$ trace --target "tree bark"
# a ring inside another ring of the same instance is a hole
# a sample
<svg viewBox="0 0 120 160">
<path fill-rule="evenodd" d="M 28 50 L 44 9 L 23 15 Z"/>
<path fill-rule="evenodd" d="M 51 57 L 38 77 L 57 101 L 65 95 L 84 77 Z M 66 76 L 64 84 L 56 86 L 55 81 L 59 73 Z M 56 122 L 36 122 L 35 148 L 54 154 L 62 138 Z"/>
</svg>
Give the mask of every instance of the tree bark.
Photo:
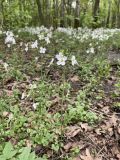
<svg viewBox="0 0 120 160">
<path fill-rule="evenodd" d="M 61 10 L 60 23 L 60 27 L 65 27 L 65 18 L 64 20 L 65 16 L 65 0 L 62 0 L 61 3 Z"/>
<path fill-rule="evenodd" d="M 2 29 L 4 24 L 4 13 L 3 4 L 4 0 L 2 0 L 0 4 L 0 29 Z"/>
<path fill-rule="evenodd" d="M 93 11 L 93 16 L 94 22 L 95 24 L 98 20 L 98 16 L 99 10 L 100 0 L 95 0 Z M 94 27 L 96 26 L 94 25 L 93 25 Z"/>
<path fill-rule="evenodd" d="M 38 12 L 40 25 L 42 25 L 43 24 L 44 26 L 44 17 L 42 11 L 41 0 L 36 0 L 36 1 L 38 8 Z"/>
<path fill-rule="evenodd" d="M 79 0 L 76 0 L 76 8 L 75 13 L 74 26 L 76 28 L 78 28 L 80 24 L 80 4 Z"/>
<path fill-rule="evenodd" d="M 106 25 L 108 28 L 110 24 L 110 15 L 111 11 L 110 13 L 111 9 L 111 0 L 108 0 L 108 5 L 109 5 L 108 9 L 108 13 Z M 114 17 L 114 16 L 113 15 L 113 17 Z"/>
<path fill-rule="evenodd" d="M 120 28 L 120 0 L 118 0 L 117 7 L 117 28 Z"/>
<path fill-rule="evenodd" d="M 46 13 L 45 18 L 46 16 L 45 22 L 45 26 L 48 27 L 50 26 L 50 5 L 49 0 L 46 0 L 45 3 Z"/>
<path fill-rule="evenodd" d="M 73 1 L 69 0 L 68 0 L 67 5 L 68 3 L 67 11 L 68 19 L 67 17 L 67 22 L 68 26 L 71 26 L 72 21 L 71 23 L 71 17 L 68 16 L 72 16 L 71 13 L 71 2 Z"/>
</svg>

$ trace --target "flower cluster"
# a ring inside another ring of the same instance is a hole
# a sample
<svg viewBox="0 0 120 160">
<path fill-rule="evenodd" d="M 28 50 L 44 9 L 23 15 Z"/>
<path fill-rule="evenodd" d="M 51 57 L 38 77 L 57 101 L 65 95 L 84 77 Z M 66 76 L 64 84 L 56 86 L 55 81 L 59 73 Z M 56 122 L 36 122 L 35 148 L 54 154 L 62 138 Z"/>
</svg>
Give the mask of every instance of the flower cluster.
<svg viewBox="0 0 120 160">
<path fill-rule="evenodd" d="M 43 54 L 46 52 L 46 48 L 40 47 L 40 51 L 39 52 Z"/>
<path fill-rule="evenodd" d="M 80 51 L 81 52 L 83 51 L 84 53 L 93 54 L 97 52 L 102 46 L 102 41 L 104 42 L 117 33 L 119 34 L 120 33 L 120 29 L 105 29 L 101 28 L 93 30 L 92 29 L 84 28 L 72 29 L 74 28 L 64 28 L 58 27 L 54 32 L 52 27 L 51 27 L 48 29 L 43 26 L 34 28 L 30 27 L 26 27 L 18 30 L 18 34 L 26 32 L 30 34 L 30 36 L 34 35 L 36 38 L 33 42 L 23 43 L 25 42 L 20 42 L 20 48 L 24 47 L 24 51 L 27 53 L 29 49 L 35 49 L 38 53 L 42 54 L 49 53 L 47 52 L 51 51 L 51 45 L 55 37 L 55 42 L 58 44 L 64 45 L 64 41 L 66 44 L 64 37 L 62 38 L 63 37 L 57 39 L 57 34 L 60 35 L 63 33 L 67 36 L 69 44 L 71 45 L 71 39 L 73 42 L 77 42 L 81 44 L 84 44 Z M 70 57 L 68 57 L 61 52 L 54 56 L 50 62 L 49 65 L 50 67 L 56 59 L 58 65 L 64 66 L 65 65 L 67 61 L 71 61 L 72 66 L 77 65 L 78 65 L 75 55 L 70 55 L 73 53 L 77 54 L 73 51 L 71 51 L 71 46 L 68 46 L 68 50 Z M 5 32 L 6 36 L 5 40 L 5 44 L 9 47 L 14 44 L 16 44 L 16 42 L 15 37 L 13 33 L 14 32 L 9 31 Z M 72 8 L 76 9 L 76 0 L 73 0 L 72 4 Z M 38 62 L 39 58 L 39 55 L 35 57 L 35 61 Z M 57 49 L 61 51 L 62 48 L 60 49 L 61 48 Z M 55 53 L 59 52 L 60 51 L 55 51 Z M 77 43 L 76 44 L 73 43 L 75 46 Z M 70 39 L 70 43 L 69 41 Z"/>
<path fill-rule="evenodd" d="M 57 65 L 61 65 L 64 66 L 65 65 L 68 58 L 66 56 L 65 57 L 61 51 L 60 53 L 55 56 L 55 57 L 57 60 Z M 78 63 L 75 56 L 72 56 L 71 60 L 72 66 L 77 65 L 78 65 Z M 52 61 L 53 63 L 53 60 Z"/>
<path fill-rule="evenodd" d="M 57 63 L 57 65 L 61 65 L 64 66 L 67 59 L 66 55 L 65 57 L 60 51 L 60 53 L 56 55 L 56 59 L 58 60 Z"/>
<path fill-rule="evenodd" d="M 31 48 L 34 49 L 34 48 L 38 48 L 38 41 L 37 40 L 31 44 Z"/>
<path fill-rule="evenodd" d="M 6 33 L 5 44 L 7 44 L 8 48 L 9 47 L 14 44 L 16 44 L 15 37 L 14 39 L 14 35 L 11 31 L 7 31 Z"/>
<path fill-rule="evenodd" d="M 86 53 L 90 53 L 94 54 L 95 52 L 93 47 L 89 48 L 86 52 Z"/>
</svg>

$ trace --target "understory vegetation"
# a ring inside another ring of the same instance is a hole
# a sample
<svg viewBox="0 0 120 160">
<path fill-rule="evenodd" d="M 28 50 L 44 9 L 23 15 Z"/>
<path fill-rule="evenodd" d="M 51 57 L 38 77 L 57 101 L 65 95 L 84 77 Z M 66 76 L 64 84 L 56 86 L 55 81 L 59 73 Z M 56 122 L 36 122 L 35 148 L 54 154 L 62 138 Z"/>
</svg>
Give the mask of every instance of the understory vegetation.
<svg viewBox="0 0 120 160">
<path fill-rule="evenodd" d="M 28 27 L 17 30 L 0 32 L 0 143 L 0 160 L 48 160 L 46 159 L 55 160 L 93 160 L 116 159 L 120 158 L 119 150 L 120 144 L 119 133 L 120 135 L 120 121 L 119 117 L 120 111 L 120 57 L 116 58 L 119 52 L 120 46 L 120 29 L 104 29 L 102 28 L 94 30 L 86 28 L 82 29 L 82 28 L 75 29 L 69 28 L 58 28 L 54 30 L 52 27 L 48 29 L 42 26 L 43 27 L 30 28 Z"/>
<path fill-rule="evenodd" d="M 118 0 L 1 0 L 0 3 L 0 29 L 12 29 L 19 28 L 27 26 L 36 26 L 43 25 L 47 27 L 53 26 L 54 28 L 61 27 L 74 27 L 72 28 L 85 27 L 96 28 L 101 27 L 116 28 L 120 28 L 120 1 Z"/>
</svg>

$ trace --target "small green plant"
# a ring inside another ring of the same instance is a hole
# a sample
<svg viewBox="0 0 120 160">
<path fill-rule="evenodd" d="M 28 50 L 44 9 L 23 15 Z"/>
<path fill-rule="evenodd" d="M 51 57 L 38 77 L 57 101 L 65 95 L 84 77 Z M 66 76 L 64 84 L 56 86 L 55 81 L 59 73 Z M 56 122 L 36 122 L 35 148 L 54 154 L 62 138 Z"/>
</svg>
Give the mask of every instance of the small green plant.
<svg viewBox="0 0 120 160">
<path fill-rule="evenodd" d="M 120 81 L 114 85 L 117 87 L 120 91 Z"/>
<path fill-rule="evenodd" d="M 9 141 L 5 146 L 3 151 L 2 154 L 1 156 L 0 154 L 0 160 L 10 160 L 11 159 L 16 155 L 17 151 L 13 149 L 13 147 Z"/>
<path fill-rule="evenodd" d="M 74 104 L 75 105 L 69 105 L 68 109 L 64 116 L 65 118 L 65 122 L 68 123 L 79 121 L 87 122 L 89 123 L 93 123 L 98 119 L 95 113 L 89 111 L 88 108 L 89 110 L 89 104 L 90 106 L 89 102 L 86 101 L 86 92 L 83 91 L 79 92 L 79 93 L 77 97 L 77 99 Z"/>
<path fill-rule="evenodd" d="M 40 158 L 36 158 L 36 156 L 34 152 L 31 152 L 31 148 L 27 147 L 22 148 L 20 151 L 15 150 L 10 142 L 6 143 L 6 144 L 1 155 L 0 156 L 0 160 L 40 160 Z"/>
<path fill-rule="evenodd" d="M 120 102 L 115 102 L 113 108 L 116 110 L 120 110 Z"/>
</svg>

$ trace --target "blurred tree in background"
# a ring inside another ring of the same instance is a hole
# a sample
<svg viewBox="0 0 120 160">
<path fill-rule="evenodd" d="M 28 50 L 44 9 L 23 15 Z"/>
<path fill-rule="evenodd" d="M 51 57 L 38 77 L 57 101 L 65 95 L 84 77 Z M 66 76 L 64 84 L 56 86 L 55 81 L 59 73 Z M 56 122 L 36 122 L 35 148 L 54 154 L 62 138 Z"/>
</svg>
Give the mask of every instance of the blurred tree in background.
<svg viewBox="0 0 120 160">
<path fill-rule="evenodd" d="M 119 28 L 120 26 L 120 0 L 0 0 L 0 28 L 13 28 L 29 26 L 34 26 L 43 25 L 47 27 L 53 26 L 55 28 L 60 26 L 63 27 L 86 27 L 84 26 L 96 28 L 99 27 Z"/>
</svg>

